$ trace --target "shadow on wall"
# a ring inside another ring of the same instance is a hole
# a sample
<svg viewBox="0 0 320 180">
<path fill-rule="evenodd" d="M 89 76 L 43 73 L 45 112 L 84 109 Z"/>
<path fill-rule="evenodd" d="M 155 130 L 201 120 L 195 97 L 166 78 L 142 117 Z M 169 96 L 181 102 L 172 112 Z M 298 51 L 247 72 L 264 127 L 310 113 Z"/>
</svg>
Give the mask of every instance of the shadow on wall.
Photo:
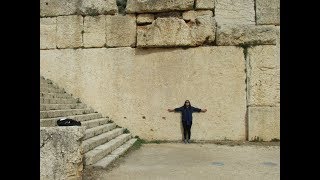
<svg viewBox="0 0 320 180">
<path fill-rule="evenodd" d="M 173 52 L 177 50 L 185 50 L 193 47 L 184 48 L 182 47 L 164 47 L 162 48 L 137 48 L 133 49 L 135 50 L 135 55 L 146 55 L 156 53 L 162 52 L 160 53 L 167 52 Z"/>
<path fill-rule="evenodd" d="M 124 16 L 127 3 L 127 0 L 116 0 L 116 3 L 118 7 L 118 10 L 119 14 L 123 14 Z"/>
</svg>

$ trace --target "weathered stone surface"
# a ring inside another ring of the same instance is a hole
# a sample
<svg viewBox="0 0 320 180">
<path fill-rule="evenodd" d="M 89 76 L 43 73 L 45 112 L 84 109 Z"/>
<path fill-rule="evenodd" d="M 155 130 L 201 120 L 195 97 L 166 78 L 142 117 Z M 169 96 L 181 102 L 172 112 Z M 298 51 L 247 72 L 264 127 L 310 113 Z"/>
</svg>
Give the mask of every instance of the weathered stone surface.
<svg viewBox="0 0 320 180">
<path fill-rule="evenodd" d="M 93 15 L 110 14 L 115 14 L 118 10 L 116 3 L 116 0 L 80 0 L 80 5 L 78 9 L 79 9 L 79 14 L 88 15 Z"/>
<path fill-rule="evenodd" d="M 40 179 L 82 179 L 83 163 L 82 161 L 83 157 L 83 150 L 81 146 L 82 139 L 85 131 L 85 127 L 79 127 L 68 127 L 41 127 L 40 130 Z"/>
<path fill-rule="evenodd" d="M 201 10 L 197 11 L 191 10 L 192 11 L 187 11 L 183 12 L 182 16 L 184 20 L 188 21 L 195 22 L 195 19 L 199 16 L 207 15 L 212 16 L 213 16 L 213 12 L 209 10 Z"/>
<path fill-rule="evenodd" d="M 216 23 L 214 18 L 210 15 L 204 15 L 202 16 L 197 16 L 197 18 L 195 20 L 196 23 L 192 26 L 191 27 L 191 34 L 192 40 L 191 45 L 194 46 L 205 44 L 211 44 L 214 42 L 215 38 L 215 34 L 216 30 L 215 25 Z"/>
<path fill-rule="evenodd" d="M 256 0 L 256 18 L 257 24 L 261 25 L 263 24 L 267 24 L 280 25 L 280 0 Z"/>
<path fill-rule="evenodd" d="M 107 47 L 120 47 L 127 46 L 134 47 L 136 44 L 136 16 L 134 15 L 129 14 L 125 16 L 119 15 L 113 16 L 107 15 L 106 18 L 106 43 Z"/>
<path fill-rule="evenodd" d="M 276 44 L 276 40 L 277 34 L 275 26 L 269 25 L 263 25 L 259 26 L 251 25 L 225 25 L 227 24 L 219 26 L 218 24 L 217 29 L 217 45 L 250 45 L 271 44 Z"/>
<path fill-rule="evenodd" d="M 194 23 L 188 25 L 184 20 L 177 18 L 158 18 L 150 25 L 145 26 L 137 28 L 137 47 L 163 47 L 186 46 L 195 46 L 200 45 L 206 43 L 212 43 L 215 38 L 215 23 L 214 18 L 210 15 L 205 15 L 201 16 L 197 16 Z"/>
<path fill-rule="evenodd" d="M 212 9 L 213 11 L 215 4 L 215 0 L 195 0 L 196 9 Z"/>
<path fill-rule="evenodd" d="M 56 33 L 57 19 L 55 18 L 40 18 L 40 49 L 49 49 L 56 48 Z"/>
<path fill-rule="evenodd" d="M 223 24 L 255 24 L 255 15 L 254 4 L 254 0 L 216 0 L 215 7 L 215 18 L 218 24 L 218 25 Z"/>
<path fill-rule="evenodd" d="M 60 48 L 70 48 L 81 47 L 82 45 L 82 40 L 83 20 L 83 16 L 73 15 L 71 16 L 61 16 L 57 17 L 57 47 Z"/>
<path fill-rule="evenodd" d="M 139 27 L 137 29 L 137 46 L 140 47 L 160 47 L 181 46 L 187 46 L 191 44 L 191 41 L 190 30 L 188 26 L 185 22 L 184 20 L 177 18 L 158 18 L 150 25 Z"/>
<path fill-rule="evenodd" d="M 151 24 L 154 20 L 154 15 L 152 14 L 139 14 L 137 17 L 137 24 Z"/>
<path fill-rule="evenodd" d="M 101 15 L 99 16 L 85 16 L 84 21 L 84 26 L 83 41 L 84 47 L 101 47 L 105 46 L 106 42 L 106 17 L 105 15 Z"/>
<path fill-rule="evenodd" d="M 277 50 L 276 46 L 270 45 L 266 45 L 264 46 L 259 46 L 248 48 L 247 59 L 248 66 L 247 64 L 248 77 L 247 81 L 248 85 L 248 106 L 280 106 L 280 59 Z"/>
<path fill-rule="evenodd" d="M 166 109 L 182 106 L 185 100 L 190 99 L 192 106 L 209 109 L 206 113 L 193 113 L 192 140 L 209 140 L 220 139 L 245 140 L 246 92 L 246 83 L 245 62 L 243 48 L 231 46 L 210 46 L 184 49 L 180 48 L 139 49 L 127 47 L 119 48 L 69 49 L 57 50 L 40 50 L 40 74 L 47 78 L 51 79 L 76 97 L 80 97 L 84 102 L 100 112 L 105 116 L 109 116 L 120 126 L 128 128 L 132 134 L 148 140 L 156 139 L 163 140 L 181 140 L 182 136 L 181 125 L 181 115 L 177 113 L 169 113 Z"/>
<path fill-rule="evenodd" d="M 77 10 L 77 6 L 78 0 L 40 0 L 40 15 L 41 17 L 48 16 L 53 16 L 68 15 L 75 14 Z"/>
<path fill-rule="evenodd" d="M 259 136 L 259 139 L 263 139 L 265 141 L 269 141 L 275 138 L 280 140 L 280 107 L 249 107 L 248 117 L 249 119 L 249 140 L 253 140 L 258 138 Z"/>
<path fill-rule="evenodd" d="M 173 17 L 180 18 L 181 20 L 182 16 L 182 11 L 174 11 L 172 12 L 165 12 L 155 13 L 155 19 L 160 18 L 166 18 Z"/>
<path fill-rule="evenodd" d="M 164 12 L 178 10 L 193 10 L 194 0 L 182 0 L 184 1 L 178 0 L 160 0 L 162 1 L 156 0 L 129 0 L 127 1 L 126 12 L 129 13 L 137 13 L 156 12 Z"/>
</svg>

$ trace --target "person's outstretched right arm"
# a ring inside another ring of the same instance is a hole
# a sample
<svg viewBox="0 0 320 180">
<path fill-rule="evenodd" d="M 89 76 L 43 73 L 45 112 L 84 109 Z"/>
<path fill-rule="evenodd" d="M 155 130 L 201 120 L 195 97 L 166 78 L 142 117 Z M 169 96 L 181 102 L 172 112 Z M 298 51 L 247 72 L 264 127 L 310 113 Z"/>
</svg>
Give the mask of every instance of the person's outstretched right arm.
<svg viewBox="0 0 320 180">
<path fill-rule="evenodd" d="M 182 107 L 178 108 L 172 109 L 168 109 L 169 112 L 175 112 L 182 111 Z"/>
</svg>

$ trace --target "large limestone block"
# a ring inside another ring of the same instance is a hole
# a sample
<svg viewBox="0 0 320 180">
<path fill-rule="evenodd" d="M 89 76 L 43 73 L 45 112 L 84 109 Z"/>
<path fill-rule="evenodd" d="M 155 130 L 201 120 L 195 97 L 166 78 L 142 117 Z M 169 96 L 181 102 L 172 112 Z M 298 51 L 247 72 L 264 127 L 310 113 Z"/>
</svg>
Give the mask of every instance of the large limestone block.
<svg viewBox="0 0 320 180">
<path fill-rule="evenodd" d="M 248 130 L 249 140 L 262 139 L 265 141 L 269 141 L 276 138 L 276 139 L 280 139 L 280 107 L 248 107 L 249 109 L 248 116 L 248 120 L 249 128 Z"/>
<path fill-rule="evenodd" d="M 119 48 L 98 48 L 82 49 L 40 50 L 40 73 L 45 77 L 51 79 L 69 92 L 80 98 L 99 112 L 111 118 L 120 126 L 128 128 L 132 134 L 148 140 L 156 139 L 165 140 L 181 140 L 182 134 L 181 117 L 180 113 L 169 113 L 167 109 L 181 106 L 186 99 L 190 99 L 192 106 L 209 109 L 206 113 L 193 113 L 192 140 L 211 140 L 220 139 L 245 140 L 246 104 L 245 62 L 243 48 L 232 46 L 206 46 L 208 47 L 184 48 L 149 48 L 145 49 L 125 47 Z"/>
<path fill-rule="evenodd" d="M 57 17 L 57 47 L 60 48 L 72 48 L 81 47 L 83 43 L 82 42 L 83 19 L 83 17 L 81 16 L 75 15 L 71 15 L 73 16 L 61 16 Z"/>
<path fill-rule="evenodd" d="M 277 32 L 277 30 L 275 26 L 269 25 L 263 25 L 259 26 L 253 25 L 225 25 L 218 25 L 217 28 L 217 45 L 249 45 L 276 44 Z"/>
<path fill-rule="evenodd" d="M 195 22 L 195 19 L 199 16 L 207 15 L 212 16 L 213 16 L 213 12 L 209 10 L 200 10 L 196 11 L 192 10 L 190 11 L 186 11 L 182 13 L 182 18 L 187 21 Z"/>
<path fill-rule="evenodd" d="M 184 20 L 177 18 L 158 18 L 150 25 L 139 27 L 137 29 L 137 47 L 163 47 L 186 46 L 195 46 L 204 44 L 208 43 L 208 44 L 212 43 L 215 39 L 215 22 L 214 18 L 210 15 L 202 15 L 196 17 L 194 21 L 188 25 Z"/>
<path fill-rule="evenodd" d="M 191 34 L 192 40 L 191 45 L 194 46 L 206 44 L 213 44 L 213 43 L 215 39 L 216 26 L 215 25 L 216 23 L 214 18 L 210 15 L 204 15 L 202 16 L 197 16 L 195 20 L 196 23 L 192 26 L 191 27 Z"/>
<path fill-rule="evenodd" d="M 255 15 L 254 4 L 254 0 L 216 0 L 215 7 L 215 17 L 218 24 L 255 24 Z"/>
<path fill-rule="evenodd" d="M 134 47 L 136 44 L 136 16 L 134 15 L 128 14 L 124 16 L 120 15 L 113 16 L 107 15 L 106 18 L 106 43 L 107 47 L 122 47 L 127 46 Z"/>
<path fill-rule="evenodd" d="M 40 18 L 40 49 L 49 49 L 56 48 L 56 36 L 57 28 L 56 30 L 57 24 L 57 19 L 55 18 Z"/>
<path fill-rule="evenodd" d="M 154 20 L 155 16 L 154 18 L 154 14 L 141 14 L 137 15 L 137 24 L 139 25 L 143 24 L 141 25 L 146 24 L 151 24 Z"/>
<path fill-rule="evenodd" d="M 82 140 L 84 136 L 85 131 L 85 127 L 79 127 L 68 127 L 41 127 L 40 130 L 40 179 L 46 179 L 50 180 L 59 179 L 82 179 L 83 165 L 83 150 L 81 146 Z"/>
<path fill-rule="evenodd" d="M 92 15 L 111 14 L 115 14 L 118 10 L 116 3 L 116 0 L 80 0 L 79 13 L 85 15 Z"/>
<path fill-rule="evenodd" d="M 83 41 L 84 47 L 101 47 L 105 46 L 106 42 L 106 17 L 105 15 L 101 15 L 99 16 L 88 16 L 84 17 L 84 26 Z"/>
<path fill-rule="evenodd" d="M 162 47 L 183 46 L 187 46 L 191 44 L 191 39 L 189 26 L 186 24 L 184 20 L 177 18 L 157 18 L 151 25 L 143 26 L 137 28 L 137 46 L 140 47 Z"/>
<path fill-rule="evenodd" d="M 198 9 L 209 9 L 213 10 L 214 9 L 215 1 L 216 0 L 195 0 L 195 6 L 196 4 L 195 8 Z"/>
<path fill-rule="evenodd" d="M 77 10 L 77 8 L 78 0 L 40 0 L 40 15 L 41 17 L 52 16 L 68 15 L 75 14 Z"/>
<path fill-rule="evenodd" d="M 280 59 L 278 55 L 277 47 L 272 45 L 266 45 L 264 46 L 259 46 L 248 48 L 247 57 L 247 63 L 248 63 L 247 67 L 248 77 L 247 81 L 248 85 L 248 106 L 280 106 Z"/>
<path fill-rule="evenodd" d="M 267 24 L 280 25 L 280 0 L 256 0 L 256 18 L 257 24 L 261 25 L 263 24 Z"/>
<path fill-rule="evenodd" d="M 188 10 L 193 10 L 194 0 L 146 0 L 129 0 L 127 1 L 126 12 L 129 13 L 139 13 L 158 12 L 163 12 L 172 11 L 179 10 L 177 11 Z"/>
</svg>

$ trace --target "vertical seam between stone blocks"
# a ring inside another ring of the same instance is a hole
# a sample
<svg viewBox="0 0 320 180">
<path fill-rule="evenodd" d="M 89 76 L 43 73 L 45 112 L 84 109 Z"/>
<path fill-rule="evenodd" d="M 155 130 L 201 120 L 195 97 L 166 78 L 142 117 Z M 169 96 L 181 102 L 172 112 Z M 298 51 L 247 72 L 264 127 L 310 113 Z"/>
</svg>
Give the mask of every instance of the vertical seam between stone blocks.
<svg viewBox="0 0 320 180">
<path fill-rule="evenodd" d="M 256 5 L 256 0 L 254 0 L 254 5 L 255 19 L 255 25 L 257 25 L 257 18 Z"/>
<path fill-rule="evenodd" d="M 58 31 L 57 33 L 58 20 L 57 22 L 58 17 L 55 17 L 55 46 L 56 48 L 54 49 L 58 49 L 58 45 L 57 47 L 58 41 L 57 43 L 58 39 Z"/>
<path fill-rule="evenodd" d="M 248 141 L 249 139 L 249 112 L 248 114 L 249 108 L 248 100 L 249 96 L 249 89 L 248 87 L 249 79 L 248 75 L 249 77 L 249 69 L 248 65 L 249 67 L 248 52 L 248 47 L 243 47 L 243 51 L 245 60 L 245 69 L 246 77 L 245 81 L 246 85 L 246 105 L 245 122 L 245 140 Z"/>
<path fill-rule="evenodd" d="M 81 16 L 83 19 L 83 23 L 82 21 L 83 25 L 82 23 L 82 28 L 81 32 L 82 40 L 81 39 L 82 43 L 82 48 L 84 48 L 84 27 L 85 25 L 84 24 L 85 16 Z"/>
<path fill-rule="evenodd" d="M 135 17 L 136 29 L 136 33 L 134 47 L 132 48 L 136 48 L 137 46 L 137 36 L 138 36 L 137 32 L 138 28 L 137 19 L 138 14 L 136 13 L 135 12 Z"/>
</svg>

